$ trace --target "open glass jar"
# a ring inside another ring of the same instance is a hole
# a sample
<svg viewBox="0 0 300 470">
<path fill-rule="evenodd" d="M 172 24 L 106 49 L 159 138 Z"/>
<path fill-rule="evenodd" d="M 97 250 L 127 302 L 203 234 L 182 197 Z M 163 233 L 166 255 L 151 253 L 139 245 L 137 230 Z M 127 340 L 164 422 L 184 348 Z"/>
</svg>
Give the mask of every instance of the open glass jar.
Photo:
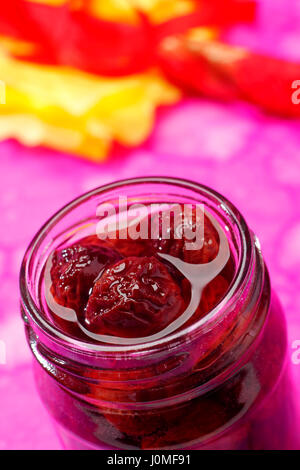
<svg viewBox="0 0 300 470">
<path fill-rule="evenodd" d="M 34 368 L 38 389 L 43 401 L 54 421 L 64 446 L 69 449 L 296 449 L 296 434 L 292 426 L 293 411 L 286 359 L 287 342 L 285 320 L 279 302 L 271 291 L 268 273 L 260 251 L 259 243 L 236 208 L 223 197 L 208 188 L 195 183 L 178 179 L 152 177 L 128 180 L 101 187 L 78 198 L 58 212 L 43 226 L 30 245 L 24 257 L 20 276 L 21 306 L 28 342 L 34 356 Z M 52 253 L 66 242 L 70 243 L 96 233 L 99 204 L 115 203 L 120 195 L 135 203 L 181 203 L 202 204 L 208 214 L 216 220 L 227 240 L 234 266 L 233 276 L 226 292 L 214 307 L 195 322 L 188 323 L 160 338 L 135 344 L 133 340 L 127 344 L 107 343 L 82 337 L 63 325 L 66 319 L 59 323 L 53 321 L 46 304 L 44 286 L 46 265 Z"/>
</svg>

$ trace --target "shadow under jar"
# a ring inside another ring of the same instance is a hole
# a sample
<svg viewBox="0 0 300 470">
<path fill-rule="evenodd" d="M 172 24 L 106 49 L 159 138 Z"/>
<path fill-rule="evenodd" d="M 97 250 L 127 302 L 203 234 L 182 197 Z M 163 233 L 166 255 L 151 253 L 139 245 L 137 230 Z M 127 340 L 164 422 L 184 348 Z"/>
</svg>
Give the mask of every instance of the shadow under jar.
<svg viewBox="0 0 300 470">
<path fill-rule="evenodd" d="M 287 344 L 285 319 L 279 303 L 271 289 L 268 273 L 260 251 L 259 243 L 236 208 L 223 197 L 207 187 L 191 182 L 178 179 L 152 177 L 128 180 L 101 187 L 76 199 L 56 214 L 45 224 L 29 246 L 23 261 L 20 278 L 22 313 L 29 345 L 34 356 L 34 370 L 39 393 L 54 422 L 65 449 L 296 449 L 292 400 L 286 361 Z M 96 233 L 99 205 L 105 203 L 115 204 L 121 194 L 133 203 L 177 203 L 203 204 L 206 212 L 216 221 L 227 239 L 232 265 L 232 278 L 225 293 L 213 308 L 195 321 L 188 322 L 161 338 L 136 344 L 108 344 L 87 336 L 66 318 L 56 319 L 45 299 L 45 268 L 52 253 L 65 244 L 69 245 Z"/>
</svg>

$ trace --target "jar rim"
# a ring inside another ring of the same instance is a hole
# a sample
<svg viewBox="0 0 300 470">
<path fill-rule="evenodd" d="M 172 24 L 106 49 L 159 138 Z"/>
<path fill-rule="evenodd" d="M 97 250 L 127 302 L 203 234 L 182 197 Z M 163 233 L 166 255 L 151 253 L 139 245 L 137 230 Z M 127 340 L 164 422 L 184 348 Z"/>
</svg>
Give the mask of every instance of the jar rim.
<svg viewBox="0 0 300 470">
<path fill-rule="evenodd" d="M 155 350 L 165 348 L 169 349 L 197 331 L 202 327 L 208 328 L 218 316 L 221 311 L 225 314 L 227 306 L 234 293 L 238 291 L 247 275 L 249 270 L 247 263 L 253 249 L 253 240 L 250 231 L 244 218 L 236 207 L 226 198 L 214 190 L 204 185 L 189 180 L 172 177 L 149 176 L 119 180 L 96 188 L 74 199 L 59 210 L 47 220 L 31 241 L 26 251 L 22 261 L 19 280 L 22 304 L 30 318 L 37 327 L 52 340 L 80 353 L 85 352 L 89 354 L 109 353 L 138 354 L 151 352 Z M 90 343 L 76 339 L 66 334 L 57 328 L 45 318 L 32 296 L 29 288 L 30 282 L 28 270 L 31 260 L 42 241 L 52 228 L 70 211 L 82 204 L 89 199 L 95 196 L 106 193 L 117 188 L 144 183 L 149 184 L 168 184 L 196 191 L 200 194 L 215 199 L 224 212 L 231 217 L 239 233 L 241 244 L 241 253 L 233 282 L 223 298 L 210 312 L 196 322 L 171 334 L 154 341 L 149 341 L 140 344 L 123 346 Z"/>
</svg>

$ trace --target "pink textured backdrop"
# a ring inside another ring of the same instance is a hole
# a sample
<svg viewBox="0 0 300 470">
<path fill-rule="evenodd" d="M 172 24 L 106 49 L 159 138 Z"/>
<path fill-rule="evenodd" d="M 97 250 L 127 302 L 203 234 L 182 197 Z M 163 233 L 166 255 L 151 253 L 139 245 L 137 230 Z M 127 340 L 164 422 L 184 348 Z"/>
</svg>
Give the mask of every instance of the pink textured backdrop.
<svg viewBox="0 0 300 470">
<path fill-rule="evenodd" d="M 209 101 L 188 99 L 176 107 L 160 112 L 156 128 L 148 142 L 140 148 L 126 152 L 101 165 L 94 164 L 45 149 L 27 149 L 12 141 L 0 144 L 0 234 L 0 339 L 6 343 L 7 363 L 0 366 L 0 449 L 60 449 L 60 444 L 36 392 L 31 371 L 31 360 L 19 315 L 18 272 L 23 253 L 31 238 L 49 216 L 67 202 L 85 191 L 116 179 L 146 175 L 166 175 L 190 178 L 215 188 L 236 204 L 260 239 L 271 274 L 273 285 L 285 308 L 289 330 L 289 356 L 292 364 L 292 342 L 300 337 L 300 122 L 282 120 L 264 115 L 251 107 L 240 103 L 229 106 Z M 255 27 L 238 26 L 230 34 L 230 41 L 248 45 L 258 50 L 300 60 L 300 6 L 297 0 L 287 2 L 283 0 L 265 0 L 260 2 L 260 15 Z M 296 383 L 300 388 L 300 365 L 291 364 Z"/>
</svg>

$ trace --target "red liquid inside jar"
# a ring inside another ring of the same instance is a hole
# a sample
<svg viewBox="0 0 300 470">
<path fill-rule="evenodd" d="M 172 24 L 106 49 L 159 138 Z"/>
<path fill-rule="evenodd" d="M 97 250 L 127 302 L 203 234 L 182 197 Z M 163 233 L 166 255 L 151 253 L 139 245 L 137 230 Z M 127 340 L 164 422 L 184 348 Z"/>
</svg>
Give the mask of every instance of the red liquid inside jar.
<svg viewBox="0 0 300 470">
<path fill-rule="evenodd" d="M 293 413 L 286 361 L 286 338 L 285 321 L 279 303 L 271 292 L 269 279 L 257 240 L 250 231 L 238 211 L 226 200 L 207 188 L 188 182 L 163 178 L 146 178 L 117 183 L 94 191 L 73 202 L 52 219 L 37 236 L 24 259 L 21 275 L 22 307 L 29 343 L 35 358 L 35 370 L 39 392 L 55 422 L 65 447 L 73 449 L 296 449 L 295 437 L 291 422 Z M 116 202 L 119 195 L 123 205 L 125 196 L 130 202 L 125 208 Z M 114 230 L 113 222 L 125 217 L 125 221 Z M 110 206 L 115 208 L 114 214 L 107 211 Z"/>
</svg>

